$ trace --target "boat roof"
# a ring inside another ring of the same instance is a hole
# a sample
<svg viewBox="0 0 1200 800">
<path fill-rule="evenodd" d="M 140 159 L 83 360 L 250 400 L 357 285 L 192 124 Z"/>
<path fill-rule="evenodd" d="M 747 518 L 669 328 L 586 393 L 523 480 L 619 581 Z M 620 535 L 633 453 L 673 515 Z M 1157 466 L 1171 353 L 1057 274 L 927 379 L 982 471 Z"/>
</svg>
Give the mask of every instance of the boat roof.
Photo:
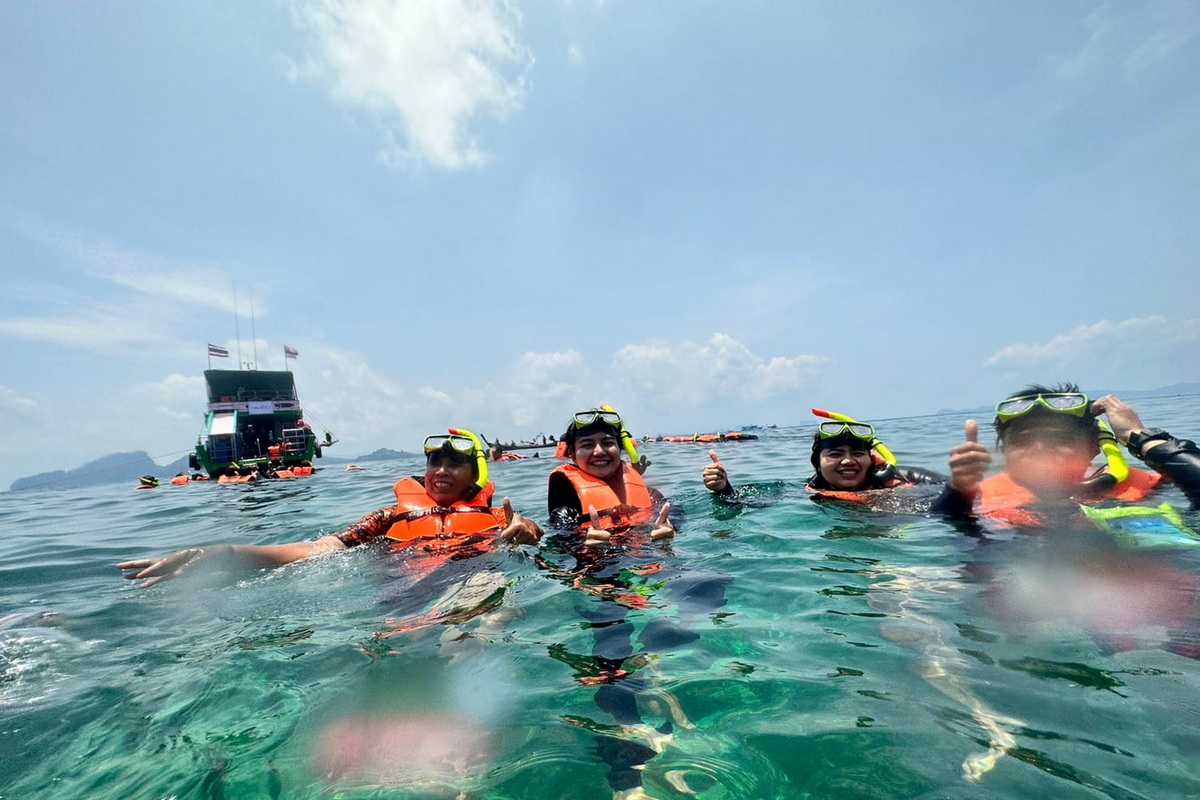
<svg viewBox="0 0 1200 800">
<path fill-rule="evenodd" d="M 209 403 L 249 401 L 298 401 L 293 373 L 288 371 L 242 370 L 205 370 L 204 374 L 206 382 Z"/>
</svg>

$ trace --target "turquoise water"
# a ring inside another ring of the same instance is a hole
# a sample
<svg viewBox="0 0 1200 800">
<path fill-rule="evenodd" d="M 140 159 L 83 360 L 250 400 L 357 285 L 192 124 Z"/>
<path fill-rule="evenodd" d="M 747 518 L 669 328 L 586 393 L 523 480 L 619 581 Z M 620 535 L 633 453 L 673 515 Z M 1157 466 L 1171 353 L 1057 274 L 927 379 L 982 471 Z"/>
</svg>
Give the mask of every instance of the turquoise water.
<svg viewBox="0 0 1200 800">
<path fill-rule="evenodd" d="M 657 573 L 624 575 L 625 605 L 590 594 L 554 569 L 574 563 L 566 554 L 524 548 L 491 554 L 416 578 L 402 557 L 363 548 L 265 573 L 195 576 L 142 591 L 119 577 L 116 562 L 210 542 L 276 543 L 319 537 L 389 503 L 393 480 L 422 468 L 415 458 L 348 473 L 331 466 L 309 479 L 253 487 L 196 485 L 141 491 L 122 486 L 0 494 L 0 798 L 313 798 L 346 797 L 609 798 L 613 753 L 641 753 L 641 783 L 655 798 L 1180 798 L 1200 796 L 1200 661 L 1170 651 L 1200 640 L 1194 627 L 1161 610 L 1194 605 L 1200 553 L 1189 549 L 1113 559 L 1010 536 L 980 541 L 936 520 L 819 507 L 799 487 L 810 471 L 802 428 L 761 431 L 762 440 L 717 446 L 736 483 L 762 482 L 764 503 L 737 512 L 715 505 L 699 481 L 707 446 L 647 443 L 648 479 L 687 513 L 682 531 L 670 548 L 628 557 L 627 565 L 659 564 Z M 880 421 L 879 430 L 904 462 L 945 470 L 945 452 L 960 439 L 965 414 Z M 493 478 L 518 509 L 544 522 L 546 474 L 557 462 L 543 458 L 493 466 Z M 1198 398 L 1175 396 L 1136 403 L 1147 423 L 1192 436 L 1200 434 Z M 627 676 L 603 685 L 596 640 L 633 633 Z M 605 697 L 634 703 L 639 720 L 618 724 Z"/>
</svg>

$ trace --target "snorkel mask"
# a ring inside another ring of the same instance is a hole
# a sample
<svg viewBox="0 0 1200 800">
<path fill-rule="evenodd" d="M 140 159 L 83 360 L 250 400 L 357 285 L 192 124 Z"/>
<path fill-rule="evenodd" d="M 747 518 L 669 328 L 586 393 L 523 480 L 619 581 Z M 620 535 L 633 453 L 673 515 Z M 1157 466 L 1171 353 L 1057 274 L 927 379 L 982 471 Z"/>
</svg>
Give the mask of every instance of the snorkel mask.
<svg viewBox="0 0 1200 800">
<path fill-rule="evenodd" d="M 423 448 L 427 459 L 432 454 L 442 450 L 448 450 L 452 453 L 468 460 L 474 457 L 478 475 L 476 483 L 481 490 L 487 486 L 489 477 L 486 454 L 481 440 L 476 434 L 464 429 L 448 428 L 448 435 L 438 434 L 426 437 Z"/>
<path fill-rule="evenodd" d="M 812 414 L 831 421 L 818 424 L 818 441 L 836 438 L 847 434 L 864 442 L 878 459 L 884 462 L 880 465 L 894 467 L 898 464 L 896 457 L 876 436 L 872 425 L 860 422 L 849 416 L 820 409 L 812 408 Z"/>
</svg>

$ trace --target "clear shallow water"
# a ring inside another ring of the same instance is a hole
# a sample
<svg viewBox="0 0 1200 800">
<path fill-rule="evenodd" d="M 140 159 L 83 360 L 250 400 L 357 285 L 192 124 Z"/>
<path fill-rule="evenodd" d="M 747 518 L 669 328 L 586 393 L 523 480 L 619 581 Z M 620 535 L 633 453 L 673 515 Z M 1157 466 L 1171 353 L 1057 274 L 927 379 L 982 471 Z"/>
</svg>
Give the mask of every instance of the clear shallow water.
<svg viewBox="0 0 1200 800">
<path fill-rule="evenodd" d="M 817 507 L 800 488 L 809 471 L 804 428 L 762 432 L 762 440 L 717 446 L 736 483 L 760 482 L 773 504 L 737 512 L 715 505 L 699 482 L 707 446 L 647 443 L 648 480 L 684 509 L 687 523 L 668 551 L 648 551 L 630 565 L 660 564 L 658 573 L 624 576 L 637 598 L 625 605 L 599 599 L 547 567 L 572 565 L 566 554 L 521 549 L 490 554 L 416 579 L 404 559 L 366 548 L 269 572 L 194 577 L 142 591 L 120 578 L 115 562 L 211 542 L 276 543 L 318 537 L 390 503 L 393 480 L 422 468 L 417 459 L 257 487 L 197 485 L 136 492 L 129 486 L 0 496 L 0 798 L 268 798 L 274 774 L 287 798 L 363 797 L 608 798 L 611 762 L 657 738 L 663 752 L 645 762 L 642 783 L 657 798 L 1180 798 L 1200 796 L 1200 661 L 1170 652 L 1163 641 L 1190 637 L 1152 614 L 1162 569 L 1200 576 L 1200 553 L 1168 552 L 1110 582 L 1097 581 L 1086 554 L 1065 558 L 1043 542 L 973 539 L 936 520 Z M 960 440 L 963 415 L 880 421 L 879 431 L 904 462 L 945 470 L 945 452 Z M 540 459 L 493 465 L 493 478 L 518 509 L 544 522 L 546 473 L 558 462 Z M 1200 434 L 1200 399 L 1178 396 L 1137 402 L 1146 423 L 1193 436 Z M 632 630 L 634 657 L 622 663 L 630 676 L 603 685 L 596 638 Z M 329 784 L 322 776 L 373 747 L 388 770 Z M 621 729 L 611 711 L 632 698 L 641 722 Z"/>
</svg>

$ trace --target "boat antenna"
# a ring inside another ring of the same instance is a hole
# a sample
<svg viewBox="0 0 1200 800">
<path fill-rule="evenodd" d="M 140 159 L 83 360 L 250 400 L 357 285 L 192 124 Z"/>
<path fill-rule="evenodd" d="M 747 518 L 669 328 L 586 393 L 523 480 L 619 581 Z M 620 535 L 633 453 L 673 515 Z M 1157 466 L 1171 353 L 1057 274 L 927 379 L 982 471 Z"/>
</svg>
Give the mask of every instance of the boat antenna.
<svg viewBox="0 0 1200 800">
<path fill-rule="evenodd" d="M 253 368 L 257 369 L 257 339 L 256 334 L 253 295 L 251 294 L 250 298 L 251 320 L 252 327 L 253 357 Z"/>
<path fill-rule="evenodd" d="M 235 328 L 235 337 L 237 349 L 239 368 L 243 365 L 240 347 L 240 323 L 238 309 L 236 282 L 233 286 L 234 304 Z"/>
</svg>

